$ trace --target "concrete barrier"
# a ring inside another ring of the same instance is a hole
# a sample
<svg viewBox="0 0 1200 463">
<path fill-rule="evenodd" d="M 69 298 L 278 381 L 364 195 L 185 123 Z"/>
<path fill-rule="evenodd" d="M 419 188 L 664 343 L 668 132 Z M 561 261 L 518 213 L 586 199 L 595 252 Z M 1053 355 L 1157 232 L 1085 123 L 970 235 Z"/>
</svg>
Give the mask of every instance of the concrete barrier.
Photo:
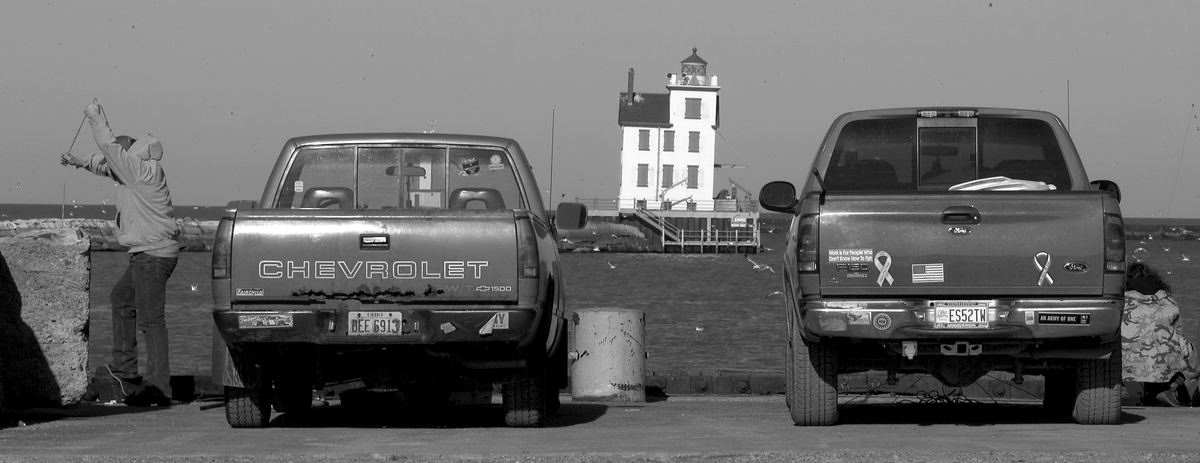
<svg viewBox="0 0 1200 463">
<path fill-rule="evenodd" d="M 646 351 L 644 346 L 645 316 L 642 311 L 614 308 L 579 309 L 572 314 L 574 348 L 571 354 L 571 392 L 573 400 L 580 401 L 645 403 L 645 387 L 644 383 Z"/>
<path fill-rule="evenodd" d="M 8 408 L 72 405 L 78 403 L 85 393 L 89 381 L 88 360 L 88 331 L 90 266 L 89 241 L 78 228 L 67 228 L 35 230 L 0 239 L 0 355 L 3 359 L 3 366 L 0 370 L 0 386 L 3 390 L 3 407 Z"/>
</svg>

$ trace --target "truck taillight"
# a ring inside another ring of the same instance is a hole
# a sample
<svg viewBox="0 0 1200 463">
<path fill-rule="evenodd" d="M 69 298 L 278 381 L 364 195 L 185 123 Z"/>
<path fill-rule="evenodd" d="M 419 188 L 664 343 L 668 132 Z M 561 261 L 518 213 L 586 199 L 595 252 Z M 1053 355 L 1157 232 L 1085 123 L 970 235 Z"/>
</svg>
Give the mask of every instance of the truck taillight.
<svg viewBox="0 0 1200 463">
<path fill-rule="evenodd" d="M 233 217 L 228 215 L 222 217 L 218 225 L 214 238 L 212 257 L 212 279 L 226 279 L 230 278 L 229 270 L 231 241 L 233 226 Z"/>
<path fill-rule="evenodd" d="M 800 273 L 810 273 L 818 271 L 817 252 L 817 219 L 819 216 L 814 214 L 801 217 L 797 233 L 797 268 Z"/>
<path fill-rule="evenodd" d="M 1105 214 L 1104 219 L 1105 261 L 1105 271 L 1111 273 L 1125 273 L 1125 240 L 1123 228 L 1123 220 L 1119 215 L 1113 214 Z"/>
<path fill-rule="evenodd" d="M 518 260 L 518 269 L 520 278 L 538 278 L 539 274 L 539 259 L 536 238 L 530 218 L 526 217 L 518 217 L 516 222 L 517 228 Z"/>
</svg>

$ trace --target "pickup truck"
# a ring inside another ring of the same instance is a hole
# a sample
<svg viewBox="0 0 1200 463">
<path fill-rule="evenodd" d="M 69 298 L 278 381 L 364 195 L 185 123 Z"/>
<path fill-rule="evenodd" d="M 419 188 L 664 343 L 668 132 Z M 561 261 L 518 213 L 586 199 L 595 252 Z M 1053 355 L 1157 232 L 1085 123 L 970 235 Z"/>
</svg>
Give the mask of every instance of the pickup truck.
<svg viewBox="0 0 1200 463">
<path fill-rule="evenodd" d="M 258 201 L 231 201 L 217 225 L 212 258 L 213 317 L 215 322 L 213 379 L 224 388 L 227 422 L 234 427 L 263 427 L 269 424 L 272 409 L 301 416 L 312 404 L 314 389 L 338 391 L 343 405 L 362 404 L 417 406 L 491 394 L 499 386 L 507 426 L 539 426 L 557 409 L 558 389 L 566 385 L 567 339 L 564 281 L 556 247 L 557 229 L 578 229 L 586 224 L 587 210 L 577 203 L 561 203 L 554 218 L 545 211 L 532 170 L 520 146 L 512 139 L 466 135 L 406 133 L 310 135 L 287 140 Z"/>
<path fill-rule="evenodd" d="M 1060 120 L 1048 112 L 997 108 L 940 107 L 854 111 L 835 119 L 813 161 L 802 190 L 787 181 L 770 182 L 761 189 L 760 203 L 768 210 L 792 214 L 782 274 L 788 332 L 786 401 L 796 425 L 830 425 L 838 420 L 838 374 L 885 370 L 890 384 L 902 373 L 928 373 L 948 387 L 965 387 L 994 371 L 1012 373 L 1011 381 L 1021 383 L 1026 375 L 1044 376 L 1044 408 L 1053 413 L 1070 414 L 1078 423 L 1103 424 L 1119 422 L 1121 387 L 1120 328 L 1126 265 L 1119 189 L 1113 181 L 1089 181 L 1073 143 Z"/>
</svg>

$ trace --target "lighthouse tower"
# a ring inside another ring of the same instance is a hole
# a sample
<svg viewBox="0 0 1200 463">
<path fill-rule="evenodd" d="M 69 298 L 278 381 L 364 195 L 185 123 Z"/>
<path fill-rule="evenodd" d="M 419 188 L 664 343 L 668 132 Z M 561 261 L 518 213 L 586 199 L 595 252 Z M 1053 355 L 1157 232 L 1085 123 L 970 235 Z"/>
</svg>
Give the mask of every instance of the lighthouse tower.
<svg viewBox="0 0 1200 463">
<path fill-rule="evenodd" d="M 628 92 L 622 93 L 618 121 L 622 134 L 621 163 L 621 181 L 618 195 L 620 209 L 647 208 L 658 210 L 713 210 L 716 130 L 719 124 L 718 99 L 718 78 L 707 74 L 707 63 L 693 47 L 692 54 L 682 61 L 679 73 L 668 73 L 666 80 L 667 93 L 636 93 L 633 87 L 634 71 L 630 68 Z"/>
</svg>

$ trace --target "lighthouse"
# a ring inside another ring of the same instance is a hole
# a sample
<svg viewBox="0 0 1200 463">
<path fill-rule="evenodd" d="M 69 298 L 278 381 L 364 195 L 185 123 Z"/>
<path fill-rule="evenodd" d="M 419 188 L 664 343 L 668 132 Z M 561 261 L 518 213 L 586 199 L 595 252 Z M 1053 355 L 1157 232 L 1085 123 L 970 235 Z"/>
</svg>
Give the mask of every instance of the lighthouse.
<svg viewBox="0 0 1200 463">
<path fill-rule="evenodd" d="M 628 91 L 621 94 L 618 124 L 621 128 L 621 177 L 618 195 L 620 209 L 649 208 L 657 210 L 713 210 L 716 131 L 719 125 L 718 96 L 718 77 L 707 73 L 707 62 L 697 54 L 697 48 L 692 48 L 692 54 L 680 62 L 680 72 L 666 74 L 666 93 L 637 93 L 634 88 L 634 69 L 629 70 Z"/>
<path fill-rule="evenodd" d="M 756 252 L 758 245 L 758 210 L 751 198 L 718 190 L 720 164 L 716 164 L 716 143 L 720 120 L 718 76 L 708 74 L 708 62 L 700 57 L 696 48 L 692 48 L 692 53 L 680 62 L 679 72 L 666 73 L 664 93 L 644 93 L 635 91 L 635 69 L 629 69 L 626 91 L 620 94 L 618 117 L 620 132 L 620 176 L 615 211 L 598 210 L 593 214 L 605 216 L 611 213 L 618 222 L 634 222 L 661 239 L 662 249 L 667 252 Z"/>
</svg>

